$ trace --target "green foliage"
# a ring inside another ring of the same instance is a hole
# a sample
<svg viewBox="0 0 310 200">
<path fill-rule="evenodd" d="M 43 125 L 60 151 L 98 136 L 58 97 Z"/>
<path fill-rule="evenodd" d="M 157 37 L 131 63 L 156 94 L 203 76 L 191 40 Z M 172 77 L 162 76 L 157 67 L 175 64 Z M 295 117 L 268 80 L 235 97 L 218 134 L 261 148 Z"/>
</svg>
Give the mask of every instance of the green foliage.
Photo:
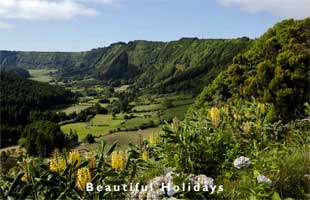
<svg viewBox="0 0 310 200">
<path fill-rule="evenodd" d="M 95 139 L 93 135 L 91 134 L 87 134 L 85 138 L 84 137 L 84 141 L 90 144 L 94 143 L 95 141 Z"/>
<path fill-rule="evenodd" d="M 122 159 L 123 164 L 121 169 L 115 168 L 113 162 L 120 161 L 120 158 L 113 157 L 117 143 L 115 143 L 108 149 L 106 149 L 106 143 L 103 141 L 96 154 L 86 158 L 82 158 L 79 153 L 75 152 L 65 153 L 55 153 L 50 159 L 43 161 L 39 159 L 25 158 L 20 161 L 18 166 L 17 173 L 13 176 L 8 175 L 1 178 L 1 186 L 0 198 L 41 199 L 93 199 L 97 198 L 101 199 L 105 198 L 112 199 L 122 199 L 130 195 L 123 191 L 118 192 L 113 190 L 113 185 L 125 184 L 129 185 L 136 174 L 137 166 L 143 161 L 136 155 L 134 150 L 129 150 Z M 95 185 L 102 185 L 104 190 L 100 193 L 94 192 L 86 192 L 86 181 L 91 182 Z M 83 170 L 90 171 L 86 179 L 82 178 L 81 173 Z M 111 191 L 104 191 L 107 185 L 111 185 Z"/>
<path fill-rule="evenodd" d="M 214 80 L 212 84 L 205 88 L 198 98 L 193 109 L 199 108 L 206 102 L 212 101 L 214 103 L 225 100 L 234 96 L 240 96 L 249 100 L 254 97 L 261 102 L 273 103 L 274 107 L 275 115 L 284 120 L 288 120 L 297 117 L 304 116 L 304 103 L 308 101 L 310 97 L 309 88 L 309 47 L 307 43 L 307 29 L 310 25 L 310 17 L 303 20 L 285 20 L 277 24 L 272 28 L 268 30 L 265 34 L 255 41 L 248 51 L 240 54 L 234 58 L 234 63 L 227 70 L 223 72 Z"/>
<path fill-rule="evenodd" d="M 207 107 L 182 122 L 176 119 L 169 125 L 169 123 L 163 128 L 164 132 L 161 136 L 165 139 L 162 148 L 163 162 L 168 166 L 176 168 L 177 172 L 188 174 L 205 174 L 216 179 L 216 182 L 224 185 L 224 192 L 215 196 L 218 198 L 225 198 L 242 199 L 250 197 L 254 199 L 271 198 L 283 198 L 290 197 L 300 199 L 307 198 L 310 192 L 308 186 L 310 182 L 307 176 L 310 172 L 308 167 L 310 163 L 309 156 L 309 136 L 308 132 L 310 127 L 309 121 L 297 121 L 286 124 L 267 117 L 269 112 L 272 112 L 272 105 L 268 104 L 253 103 L 240 100 L 226 103 L 217 109 L 220 111 L 218 116 L 214 110 Z M 239 170 L 233 167 L 233 160 L 243 155 L 249 157 L 251 161 L 251 165 L 248 168 Z M 259 174 L 263 174 L 271 179 L 273 183 L 271 184 L 258 183 L 256 179 Z"/>
<path fill-rule="evenodd" d="M 31 111 L 44 111 L 53 107 L 57 105 L 71 102 L 73 98 L 73 94 L 69 91 L 57 86 L 52 86 L 50 85 L 29 80 L 10 72 L 4 71 L 1 70 L 0 88 L 1 88 L 0 94 L 1 104 L 0 110 L 1 116 L 1 145 L 2 147 L 6 146 L 10 144 L 14 144 L 19 139 L 18 136 L 20 133 L 21 128 L 18 126 L 23 126 L 29 122 L 29 115 Z M 16 130 L 20 130 L 18 134 L 16 134 Z"/>
<path fill-rule="evenodd" d="M 30 155 L 37 155 L 47 157 L 55 148 L 59 149 L 68 148 L 77 143 L 78 138 L 73 136 L 72 134 L 67 136 L 62 132 L 57 124 L 51 122 L 45 121 L 38 121 L 33 123 L 26 126 L 21 136 L 20 145 L 25 147 Z"/>
</svg>

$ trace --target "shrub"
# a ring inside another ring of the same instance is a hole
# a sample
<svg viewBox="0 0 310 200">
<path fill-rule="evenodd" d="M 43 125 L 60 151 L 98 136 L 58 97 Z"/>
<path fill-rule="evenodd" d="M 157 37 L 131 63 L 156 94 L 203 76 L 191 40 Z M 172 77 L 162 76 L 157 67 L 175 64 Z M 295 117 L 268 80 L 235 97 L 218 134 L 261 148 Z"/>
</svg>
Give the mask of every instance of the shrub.
<svg viewBox="0 0 310 200">
<path fill-rule="evenodd" d="M 55 148 L 62 149 L 69 146 L 66 140 L 66 135 L 61 131 L 59 126 L 56 124 L 52 122 L 46 121 L 37 121 L 37 122 L 27 125 L 24 130 L 21 137 L 21 144 L 22 142 L 30 155 L 38 155 L 40 156 L 47 157 Z"/>
<path fill-rule="evenodd" d="M 95 139 L 93 135 L 91 134 L 87 134 L 84 139 L 84 141 L 90 144 L 95 143 Z"/>
</svg>

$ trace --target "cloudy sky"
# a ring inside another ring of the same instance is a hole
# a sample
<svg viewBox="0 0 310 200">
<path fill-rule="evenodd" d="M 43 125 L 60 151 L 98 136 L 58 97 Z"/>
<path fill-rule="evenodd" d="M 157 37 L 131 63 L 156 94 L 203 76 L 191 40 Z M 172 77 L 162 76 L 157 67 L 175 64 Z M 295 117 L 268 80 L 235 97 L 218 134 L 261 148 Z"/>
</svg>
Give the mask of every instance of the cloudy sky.
<svg viewBox="0 0 310 200">
<path fill-rule="evenodd" d="M 217 38 L 232 38 L 246 36 L 254 38 L 259 36 L 275 23 L 283 19 L 290 18 L 301 19 L 309 16 L 310 0 L 0 0 L 0 49 L 13 50 L 58 51 L 80 51 L 105 46 L 118 41 L 129 41 L 138 39 L 167 41 L 176 40 L 182 37 Z"/>
</svg>

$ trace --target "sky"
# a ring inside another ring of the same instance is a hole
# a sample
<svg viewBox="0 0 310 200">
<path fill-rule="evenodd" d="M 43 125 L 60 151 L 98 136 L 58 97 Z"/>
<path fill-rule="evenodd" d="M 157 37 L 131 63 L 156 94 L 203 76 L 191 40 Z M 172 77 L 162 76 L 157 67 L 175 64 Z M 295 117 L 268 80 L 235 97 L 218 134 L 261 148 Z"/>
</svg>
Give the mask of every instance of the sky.
<svg viewBox="0 0 310 200">
<path fill-rule="evenodd" d="M 84 51 L 94 48 L 107 46 L 113 43 L 121 41 L 125 42 L 136 40 L 168 41 L 177 40 L 183 37 L 214 38 L 233 38 L 247 36 L 251 38 L 257 38 L 276 23 L 284 19 L 290 18 L 301 19 L 310 16 L 310 0 L 0 0 L 0 50 L 41 51 Z"/>
</svg>

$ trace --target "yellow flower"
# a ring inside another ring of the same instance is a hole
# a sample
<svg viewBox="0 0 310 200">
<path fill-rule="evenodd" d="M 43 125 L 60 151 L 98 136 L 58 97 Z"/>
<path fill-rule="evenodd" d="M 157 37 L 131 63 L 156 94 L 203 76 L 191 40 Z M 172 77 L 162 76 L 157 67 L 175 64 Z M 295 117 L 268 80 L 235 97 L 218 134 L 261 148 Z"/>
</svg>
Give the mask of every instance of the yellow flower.
<svg viewBox="0 0 310 200">
<path fill-rule="evenodd" d="M 171 125 L 173 131 L 178 131 L 180 127 L 180 122 L 177 117 L 174 117 L 172 122 Z"/>
<path fill-rule="evenodd" d="M 239 120 L 241 118 L 240 114 L 237 113 L 233 115 L 234 119 Z"/>
<path fill-rule="evenodd" d="M 216 107 L 212 107 L 210 111 L 210 113 L 211 121 L 214 127 L 217 128 L 219 126 L 221 118 L 220 115 L 220 110 Z"/>
<path fill-rule="evenodd" d="M 112 155 L 111 167 L 114 169 L 124 169 L 125 167 L 125 156 L 123 152 L 119 151 L 120 152 L 113 152 Z"/>
<path fill-rule="evenodd" d="M 247 113 L 249 112 L 245 113 L 245 117 L 248 118 L 252 117 L 251 116 L 251 113 Z"/>
<path fill-rule="evenodd" d="M 62 157 L 58 157 L 53 159 L 50 161 L 50 170 L 55 172 L 59 172 L 64 171 L 66 167 L 66 163 L 64 158 Z"/>
<path fill-rule="evenodd" d="M 142 158 L 145 162 L 146 161 L 149 159 L 149 155 L 148 152 L 143 152 L 142 154 Z"/>
<path fill-rule="evenodd" d="M 223 113 L 228 114 L 229 110 L 228 106 L 225 106 L 221 108 L 221 110 Z"/>
<path fill-rule="evenodd" d="M 80 153 L 77 151 L 73 151 L 69 153 L 68 162 L 70 164 L 75 167 L 79 166 L 81 162 L 81 160 Z"/>
<path fill-rule="evenodd" d="M 88 165 L 90 169 L 92 169 L 96 167 L 96 157 L 95 156 L 91 156 L 88 160 L 89 161 Z"/>
<path fill-rule="evenodd" d="M 21 178 L 22 181 L 26 183 L 28 182 L 27 174 L 25 173 Z"/>
<path fill-rule="evenodd" d="M 92 182 L 91 181 L 91 174 L 89 168 L 85 167 L 84 168 L 78 169 L 76 184 L 79 189 L 82 190 L 82 191 L 86 189 L 86 183 Z"/>
<path fill-rule="evenodd" d="M 265 112 L 265 104 L 261 103 L 258 103 L 258 107 L 260 114 L 264 114 Z"/>
<path fill-rule="evenodd" d="M 153 145 L 157 144 L 157 138 L 153 135 L 149 137 L 149 143 Z"/>
<path fill-rule="evenodd" d="M 248 134 L 251 132 L 251 123 L 249 122 L 245 122 L 243 127 L 243 131 Z"/>
</svg>

